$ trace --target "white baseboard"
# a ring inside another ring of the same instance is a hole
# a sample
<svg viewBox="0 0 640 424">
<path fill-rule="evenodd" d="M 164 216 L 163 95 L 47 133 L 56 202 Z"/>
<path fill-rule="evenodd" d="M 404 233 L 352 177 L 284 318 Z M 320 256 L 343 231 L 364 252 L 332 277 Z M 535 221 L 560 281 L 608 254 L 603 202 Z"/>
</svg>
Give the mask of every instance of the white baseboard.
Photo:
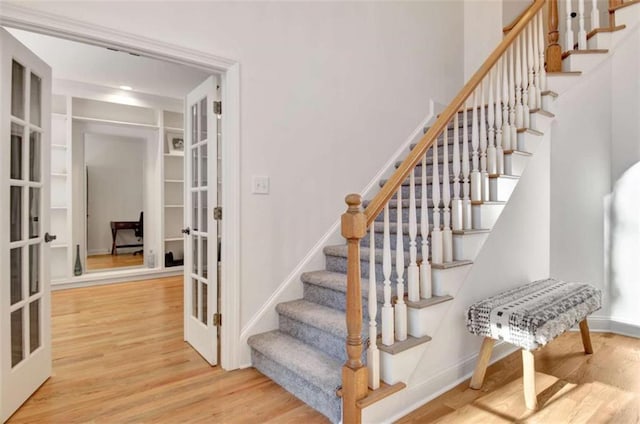
<svg viewBox="0 0 640 424">
<path fill-rule="evenodd" d="M 363 410 L 363 423 L 390 423 L 396 421 L 446 392 L 471 377 L 479 355 L 476 353 L 441 371 L 425 381 L 400 392 L 400 396 L 391 396 Z M 500 341 L 495 346 L 489 363 L 493 364 L 519 349 L 514 346 Z M 389 416 L 389 412 L 395 410 L 395 405 L 401 402 L 404 406 Z"/>
<path fill-rule="evenodd" d="M 628 322 L 615 317 L 597 316 L 592 316 L 588 318 L 588 322 L 590 331 L 595 332 L 613 333 L 614 334 L 637 338 L 640 338 L 640 325 Z M 577 327 L 571 330 L 574 331 L 578 331 Z"/>
<path fill-rule="evenodd" d="M 172 276 L 178 276 L 183 274 L 183 268 L 177 269 L 136 269 L 86 273 L 80 276 L 51 282 L 51 291 L 59 290 L 118 283 L 147 280 Z"/>
</svg>

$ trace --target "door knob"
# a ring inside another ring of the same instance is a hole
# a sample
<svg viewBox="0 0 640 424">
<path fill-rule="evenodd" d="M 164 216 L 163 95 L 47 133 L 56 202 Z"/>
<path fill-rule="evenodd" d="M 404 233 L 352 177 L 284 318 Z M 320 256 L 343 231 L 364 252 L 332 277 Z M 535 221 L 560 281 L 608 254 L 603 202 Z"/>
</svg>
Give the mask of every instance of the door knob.
<svg viewBox="0 0 640 424">
<path fill-rule="evenodd" d="M 186 228 L 181 230 L 182 233 L 188 235 L 189 235 L 191 231 L 189 227 Z"/>
<path fill-rule="evenodd" d="M 55 235 L 51 235 L 47 232 L 46 234 L 45 232 L 44 239 L 45 243 L 49 243 L 57 239 L 57 236 Z"/>
</svg>

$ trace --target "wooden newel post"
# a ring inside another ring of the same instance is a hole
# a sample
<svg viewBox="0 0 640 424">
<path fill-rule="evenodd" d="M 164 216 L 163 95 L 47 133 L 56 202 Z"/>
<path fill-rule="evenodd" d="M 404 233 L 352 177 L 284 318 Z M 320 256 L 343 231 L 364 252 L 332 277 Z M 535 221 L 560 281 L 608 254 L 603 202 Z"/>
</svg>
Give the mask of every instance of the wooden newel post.
<svg viewBox="0 0 640 424">
<path fill-rule="evenodd" d="M 365 235 L 367 230 L 366 217 L 361 208 L 362 200 L 360 194 L 348 194 L 345 199 L 348 206 L 347 210 L 342 216 L 341 221 L 342 235 L 347 241 L 348 250 L 347 257 L 347 287 L 346 300 L 347 304 L 346 321 L 348 333 L 346 343 L 347 359 L 342 372 L 343 424 L 361 423 L 361 412 L 356 403 L 367 395 L 367 368 L 363 366 L 361 358 L 363 349 L 362 332 L 362 305 L 360 259 L 360 241 Z"/>
<path fill-rule="evenodd" d="M 548 34 L 548 45 L 546 49 L 546 72 L 562 72 L 562 52 L 561 47 L 558 42 L 559 41 L 558 20 L 558 4 L 557 0 L 549 0 L 548 4 L 549 10 L 549 16 L 548 23 L 549 27 Z"/>
</svg>

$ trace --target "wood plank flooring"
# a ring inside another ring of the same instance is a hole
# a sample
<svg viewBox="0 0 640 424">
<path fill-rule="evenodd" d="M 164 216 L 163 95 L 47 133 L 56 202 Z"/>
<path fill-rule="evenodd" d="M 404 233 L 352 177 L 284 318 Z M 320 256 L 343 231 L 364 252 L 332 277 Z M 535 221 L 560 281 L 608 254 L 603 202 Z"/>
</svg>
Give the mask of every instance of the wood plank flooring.
<svg viewBox="0 0 640 424">
<path fill-rule="evenodd" d="M 640 340 L 611 334 L 591 333 L 594 355 L 584 355 L 580 332 L 571 332 L 560 337 L 541 350 L 535 352 L 536 376 L 536 387 L 539 409 L 535 412 L 527 411 L 524 404 L 521 353 L 518 351 L 489 367 L 482 390 L 470 390 L 468 380 L 399 420 L 398 423 L 530 423 L 560 424 L 569 423 L 599 423 L 632 424 L 640 423 Z"/>
<path fill-rule="evenodd" d="M 182 277 L 161 279 L 53 292 L 53 376 L 10 418 L 9 423 L 201 423 L 327 423 L 326 419 L 254 369 L 225 372 L 218 367 L 211 367 L 183 341 L 182 300 Z M 536 386 L 540 411 L 530 414 L 523 408 L 521 354 L 517 352 L 488 368 L 482 391 L 469 390 L 467 381 L 403 418 L 398 423 L 492 423 L 515 422 L 540 423 L 640 423 L 640 340 L 616 335 L 592 333 L 594 355 L 584 355 L 579 332 L 562 336 L 544 349 L 535 353 L 537 372 Z"/>
<path fill-rule="evenodd" d="M 14 415 L 8 423 L 114 423 L 137 422 L 172 423 L 262 423 L 327 423 L 326 419 L 254 369 L 225 372 L 218 367 L 210 367 L 183 339 L 182 296 L 182 277 L 170 278 L 59 291 L 52 293 L 53 375 Z"/>
<path fill-rule="evenodd" d="M 144 265 L 144 256 L 141 254 L 134 255 L 131 253 L 123 253 L 116 255 L 107 254 L 101 255 L 91 255 L 86 258 L 86 264 L 87 270 L 97 270 L 117 268 L 128 267 L 138 267 Z"/>
</svg>

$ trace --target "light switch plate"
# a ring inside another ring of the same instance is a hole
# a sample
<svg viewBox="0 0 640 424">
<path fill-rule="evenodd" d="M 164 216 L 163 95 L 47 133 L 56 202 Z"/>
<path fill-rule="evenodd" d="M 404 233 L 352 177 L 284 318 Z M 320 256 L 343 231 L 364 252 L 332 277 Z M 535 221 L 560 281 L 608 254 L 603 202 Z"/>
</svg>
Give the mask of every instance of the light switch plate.
<svg viewBox="0 0 640 424">
<path fill-rule="evenodd" d="M 252 194 L 269 194 L 269 176 L 252 176 Z"/>
</svg>

